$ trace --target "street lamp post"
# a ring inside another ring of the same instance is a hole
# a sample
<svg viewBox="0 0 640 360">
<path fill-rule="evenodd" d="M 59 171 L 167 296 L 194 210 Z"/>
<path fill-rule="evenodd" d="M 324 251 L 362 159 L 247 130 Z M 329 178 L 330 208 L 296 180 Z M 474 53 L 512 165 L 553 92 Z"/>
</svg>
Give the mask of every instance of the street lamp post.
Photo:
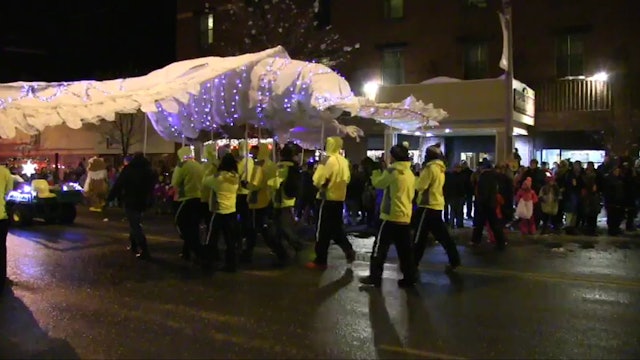
<svg viewBox="0 0 640 360">
<path fill-rule="evenodd" d="M 511 0 L 502 0 L 504 20 L 505 21 L 507 50 L 507 62 L 505 72 L 506 100 L 505 127 L 504 141 L 503 144 L 505 160 L 509 160 L 514 148 L 513 141 L 513 126 L 514 104 L 513 86 L 514 76 L 513 53 L 512 19 L 512 5 Z"/>
</svg>

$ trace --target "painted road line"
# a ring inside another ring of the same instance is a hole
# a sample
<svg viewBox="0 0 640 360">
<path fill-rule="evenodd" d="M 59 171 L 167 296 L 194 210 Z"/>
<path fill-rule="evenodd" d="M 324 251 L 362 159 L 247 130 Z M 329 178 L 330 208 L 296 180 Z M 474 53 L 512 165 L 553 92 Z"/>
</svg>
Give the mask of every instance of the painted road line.
<svg viewBox="0 0 640 360">
<path fill-rule="evenodd" d="M 377 348 L 379 349 L 400 354 L 404 354 L 417 357 L 421 357 L 429 359 L 455 360 L 465 360 L 465 358 L 446 354 L 439 353 L 420 350 L 400 347 L 394 346 L 382 345 Z"/>
<path fill-rule="evenodd" d="M 612 278 L 600 278 L 566 274 L 535 273 L 509 270 L 488 269 L 465 267 L 459 267 L 456 272 L 463 274 L 510 277 L 516 277 L 542 281 L 553 281 L 569 283 L 587 283 L 597 285 L 601 285 L 616 286 L 630 288 L 640 288 L 640 281 L 623 280 Z M 442 268 L 434 265 L 428 265 L 426 266 L 421 266 L 419 270 L 436 271 L 442 271 Z"/>
</svg>

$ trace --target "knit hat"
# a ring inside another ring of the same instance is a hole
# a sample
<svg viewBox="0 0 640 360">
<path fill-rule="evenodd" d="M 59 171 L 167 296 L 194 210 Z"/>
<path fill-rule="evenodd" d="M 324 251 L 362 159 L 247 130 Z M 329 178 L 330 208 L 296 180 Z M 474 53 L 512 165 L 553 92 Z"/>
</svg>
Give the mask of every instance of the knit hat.
<svg viewBox="0 0 640 360">
<path fill-rule="evenodd" d="M 426 150 L 425 161 L 428 162 L 434 160 L 443 158 L 442 157 L 442 152 L 440 148 L 440 144 L 439 143 L 434 145 L 429 146 Z"/>
<path fill-rule="evenodd" d="M 390 153 L 391 157 L 397 161 L 410 161 L 409 152 L 408 148 L 403 144 L 404 145 L 395 145 L 390 149 Z"/>
</svg>

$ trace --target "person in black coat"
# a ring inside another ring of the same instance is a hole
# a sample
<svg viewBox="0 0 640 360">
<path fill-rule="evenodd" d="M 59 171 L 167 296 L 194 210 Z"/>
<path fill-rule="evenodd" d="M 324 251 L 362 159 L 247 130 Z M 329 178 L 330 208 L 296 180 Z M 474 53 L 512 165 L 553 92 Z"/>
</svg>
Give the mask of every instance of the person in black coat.
<svg viewBox="0 0 640 360">
<path fill-rule="evenodd" d="M 499 175 L 492 166 L 488 159 L 484 159 L 481 165 L 481 171 L 479 175 L 476 187 L 475 200 L 474 226 L 471 241 L 471 245 L 477 245 L 481 243 L 483 230 L 486 224 L 488 224 L 495 237 L 497 250 L 503 250 L 506 245 L 506 241 L 503 227 L 497 213 L 497 199 L 499 184 Z"/>
<path fill-rule="evenodd" d="M 451 170 L 446 172 L 445 177 L 444 192 L 446 204 L 444 214 L 446 224 L 447 223 L 452 227 L 463 228 L 464 226 L 463 220 L 464 216 L 463 208 L 464 206 L 466 192 L 464 175 L 461 173 L 462 169 L 461 165 L 457 165 Z"/>
<path fill-rule="evenodd" d="M 123 201 L 126 215 L 129 222 L 130 232 L 129 234 L 130 246 L 127 248 L 139 258 L 144 259 L 148 258 L 149 254 L 146 237 L 143 231 L 141 223 L 143 214 L 151 202 L 155 180 L 150 162 L 145 158 L 143 154 L 138 152 L 134 155 L 129 163 L 125 166 L 115 182 L 109 194 L 107 201 L 108 202 L 118 197 Z"/>
</svg>

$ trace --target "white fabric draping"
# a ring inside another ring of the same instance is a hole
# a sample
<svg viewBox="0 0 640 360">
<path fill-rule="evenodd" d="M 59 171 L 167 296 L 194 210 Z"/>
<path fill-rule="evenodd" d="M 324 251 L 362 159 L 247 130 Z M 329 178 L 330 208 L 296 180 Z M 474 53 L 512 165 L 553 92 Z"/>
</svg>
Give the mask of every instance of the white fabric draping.
<svg viewBox="0 0 640 360">
<path fill-rule="evenodd" d="M 334 119 L 344 112 L 376 119 L 402 129 L 438 125 L 434 121 L 447 115 L 444 111 L 411 98 L 396 104 L 379 104 L 354 96 L 346 80 L 324 65 L 290 59 L 282 46 L 260 52 L 233 57 L 210 57 L 176 62 L 142 77 L 102 81 L 86 81 L 55 83 L 21 82 L 0 85 L 0 137 L 14 137 L 17 129 L 32 134 L 41 131 L 46 127 L 65 124 L 72 128 L 79 128 L 84 123 L 96 123 L 102 119 L 113 121 L 116 113 L 145 111 L 157 132 L 165 138 L 175 141 L 197 137 L 201 130 L 211 131 L 221 126 L 250 124 L 269 129 L 278 137 L 299 141 L 308 146 L 321 144 L 320 134 L 323 123 L 327 135 L 334 134 L 358 137 L 363 135 L 362 130 L 354 126 L 343 126 Z"/>
</svg>

